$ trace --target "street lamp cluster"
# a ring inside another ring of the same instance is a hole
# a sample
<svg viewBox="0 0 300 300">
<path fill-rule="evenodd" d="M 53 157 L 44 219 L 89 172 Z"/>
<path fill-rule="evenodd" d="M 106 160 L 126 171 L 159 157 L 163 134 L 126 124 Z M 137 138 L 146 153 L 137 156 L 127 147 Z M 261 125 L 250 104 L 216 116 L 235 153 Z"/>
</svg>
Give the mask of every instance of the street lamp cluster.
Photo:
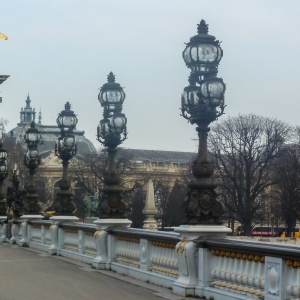
<svg viewBox="0 0 300 300">
<path fill-rule="evenodd" d="M 183 58 L 187 66 L 191 71 L 189 78 L 189 85 L 183 90 L 181 101 L 181 106 L 182 116 L 188 120 L 191 124 L 196 124 L 199 138 L 198 158 L 193 162 L 192 170 L 195 180 L 189 183 L 190 190 L 188 194 L 188 198 L 183 205 L 185 207 L 183 224 L 195 225 L 202 224 L 221 224 L 220 217 L 224 210 L 222 204 L 216 200 L 217 195 L 215 191 L 217 184 L 211 177 L 213 174 L 213 167 L 211 162 L 208 157 L 207 144 L 207 140 L 209 129 L 209 124 L 214 121 L 223 114 L 225 106 L 224 101 L 225 85 L 222 79 L 217 77 L 219 63 L 223 55 L 220 43 L 215 37 L 208 34 L 208 26 L 203 19 L 198 26 L 198 34 L 191 38 L 183 52 Z"/>
<path fill-rule="evenodd" d="M 78 121 L 77 117 L 71 109 L 71 105 L 68 101 L 65 105 L 65 110 L 61 111 L 57 119 L 57 124 L 61 131 L 61 136 L 57 140 L 55 147 L 55 153 L 62 161 L 63 169 L 63 173 L 62 178 L 59 185 L 60 189 L 57 194 L 53 204 L 52 208 L 56 215 L 70 216 L 74 216 L 76 211 L 76 207 L 72 200 L 73 200 L 73 194 L 70 189 L 71 189 L 71 185 L 70 181 L 68 177 L 68 170 L 69 160 L 77 154 L 77 148 L 76 139 L 73 134 L 73 130 L 76 126 Z"/>
<path fill-rule="evenodd" d="M 6 213 L 6 199 L 4 190 L 3 183 L 8 174 L 7 169 L 7 151 L 2 148 L 2 138 L 3 140 L 2 132 L 0 132 L 0 216 L 4 216 Z"/>
<path fill-rule="evenodd" d="M 41 161 L 41 159 L 37 149 L 38 144 L 41 139 L 41 135 L 36 127 L 34 122 L 32 122 L 29 129 L 26 132 L 24 136 L 25 141 L 27 144 L 27 151 L 24 157 L 24 162 L 25 166 L 29 169 L 29 178 L 28 183 L 26 187 L 26 191 L 24 207 L 24 212 L 26 215 L 29 214 L 37 215 L 41 212 L 41 208 L 38 202 L 38 198 L 36 186 L 34 181 L 35 171 L 39 165 Z"/>
<path fill-rule="evenodd" d="M 199 138 L 199 147 L 197 159 L 193 163 L 192 171 L 196 179 L 189 183 L 188 199 L 184 202 L 184 219 L 183 224 L 195 225 L 202 224 L 221 224 L 220 217 L 223 212 L 223 206 L 216 199 L 217 195 L 215 191 L 217 185 L 211 177 L 213 173 L 213 168 L 207 154 L 207 138 L 209 130 L 209 124 L 214 121 L 223 114 L 225 106 L 224 101 L 225 85 L 222 79 L 217 77 L 218 67 L 223 54 L 219 41 L 213 36 L 208 34 L 208 26 L 203 19 L 198 26 L 198 34 L 191 38 L 183 52 L 183 58 L 188 68 L 190 68 L 189 84 L 182 93 L 181 104 L 182 116 L 192 124 L 196 124 Z M 99 102 L 103 108 L 103 117 L 97 128 L 97 140 L 106 147 L 109 157 L 109 166 L 104 179 L 104 186 L 102 190 L 102 200 L 99 209 L 100 219 L 116 219 L 125 218 L 127 207 L 122 198 L 122 189 L 120 185 L 120 177 L 117 172 L 116 165 L 116 158 L 117 148 L 127 137 L 127 120 L 122 111 L 125 94 L 122 87 L 115 80 L 115 76 L 111 71 L 107 78 L 107 82 L 101 87 L 98 97 Z M 77 153 L 76 139 L 73 133 L 78 121 L 77 117 L 71 109 L 71 104 L 67 102 L 63 111 L 58 115 L 57 124 L 62 134 L 57 140 L 55 147 L 55 154 L 62 160 L 63 170 L 62 178 L 60 182 L 60 190 L 49 209 L 59 216 L 73 216 L 76 210 L 71 189 L 71 184 L 68 177 L 68 168 L 69 162 Z M 37 148 L 41 136 L 36 127 L 34 121 L 24 136 L 28 148 L 24 158 L 24 164 L 29 168 L 29 179 L 26 189 L 24 212 L 30 215 L 37 215 L 41 211 L 34 181 L 35 172 L 41 161 Z M 5 196 L 3 190 L 3 181 L 7 176 L 7 154 L 0 143 L 0 215 L 5 215 Z"/>
<path fill-rule="evenodd" d="M 127 207 L 122 200 L 122 196 L 121 194 L 123 190 L 120 186 L 120 179 L 116 169 L 116 149 L 127 137 L 127 130 L 126 128 L 127 120 L 125 116 L 122 112 L 122 106 L 125 99 L 125 94 L 122 87 L 117 83 L 115 81 L 115 76 L 111 71 L 107 78 L 108 82 L 101 87 L 98 99 L 103 109 L 103 118 L 100 122 L 97 128 L 97 135 L 98 141 L 106 147 L 109 157 L 109 168 L 105 176 L 104 181 L 105 186 L 102 191 L 103 195 L 102 203 L 100 209 L 100 217 L 113 219 L 120 218 L 124 218 L 126 213 Z"/>
</svg>

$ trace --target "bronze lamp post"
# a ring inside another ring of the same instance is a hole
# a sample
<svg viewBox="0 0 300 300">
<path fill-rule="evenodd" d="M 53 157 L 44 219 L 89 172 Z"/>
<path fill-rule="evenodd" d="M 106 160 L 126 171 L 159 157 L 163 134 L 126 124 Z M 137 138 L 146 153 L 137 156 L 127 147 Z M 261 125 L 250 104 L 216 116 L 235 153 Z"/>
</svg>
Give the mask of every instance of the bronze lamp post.
<svg viewBox="0 0 300 300">
<path fill-rule="evenodd" d="M 208 133 L 210 129 L 209 124 L 214 121 L 223 114 L 225 106 L 224 101 L 225 85 L 222 79 L 217 77 L 218 70 L 218 66 L 223 54 L 219 41 L 215 40 L 215 37 L 208 34 L 208 26 L 203 19 L 198 26 L 198 34 L 190 39 L 190 41 L 183 52 L 183 58 L 187 66 L 191 71 L 189 78 L 189 85 L 183 90 L 181 101 L 181 106 L 182 116 L 188 120 L 191 124 L 196 124 L 199 138 L 198 158 L 193 162 L 192 170 L 195 180 L 189 183 L 189 188 L 188 197 L 184 204 L 184 217 L 183 224 L 193 225 L 204 224 L 221 224 L 220 216 L 224 213 L 223 205 L 218 201 L 216 192 L 217 184 L 212 178 L 213 172 L 213 167 L 211 162 L 208 157 L 207 142 Z"/>
<path fill-rule="evenodd" d="M 24 163 L 29 170 L 29 178 L 28 183 L 26 187 L 26 191 L 24 207 L 24 215 L 36 215 L 41 212 L 41 208 L 38 202 L 38 198 L 36 186 L 34 180 L 36 170 L 39 165 L 41 161 L 40 155 L 38 153 L 37 146 L 40 140 L 41 140 L 41 136 L 38 130 L 35 126 L 35 122 L 32 120 L 30 127 L 26 132 L 24 136 L 25 141 L 27 144 L 28 149 L 24 157 Z"/>
<path fill-rule="evenodd" d="M 127 210 L 127 206 L 122 200 L 122 196 L 121 194 L 123 190 L 119 185 L 121 181 L 116 169 L 116 158 L 117 148 L 127 137 L 127 132 L 126 128 L 127 120 L 124 114 L 122 114 L 122 105 L 125 99 L 125 94 L 122 87 L 117 83 L 115 81 L 115 77 L 111 71 L 108 77 L 108 82 L 101 87 L 98 97 L 100 103 L 104 110 L 103 114 L 103 118 L 100 122 L 97 128 L 97 135 L 98 141 L 106 147 L 109 157 L 109 167 L 104 178 L 104 187 L 102 191 L 103 199 L 100 209 L 100 218 L 120 219 L 125 217 L 125 213 Z"/>
<path fill-rule="evenodd" d="M 8 174 L 7 169 L 7 152 L 2 147 L 2 132 L 0 132 L 0 176 L 0 216 L 5 216 L 6 214 L 7 207 L 6 202 L 4 188 L 3 184 Z"/>
<path fill-rule="evenodd" d="M 72 110 L 69 101 L 65 105 L 65 109 L 59 115 L 57 119 L 57 124 L 61 131 L 61 135 L 58 139 L 55 146 L 55 154 L 62 160 L 63 170 L 62 178 L 59 186 L 60 190 L 57 194 L 53 205 L 50 210 L 55 211 L 55 215 L 74 216 L 76 211 L 76 207 L 73 201 L 73 194 L 70 189 L 71 188 L 71 184 L 68 177 L 68 170 L 69 160 L 77 154 L 77 148 L 75 136 L 72 133 L 77 124 L 78 120 L 76 116 Z"/>
</svg>

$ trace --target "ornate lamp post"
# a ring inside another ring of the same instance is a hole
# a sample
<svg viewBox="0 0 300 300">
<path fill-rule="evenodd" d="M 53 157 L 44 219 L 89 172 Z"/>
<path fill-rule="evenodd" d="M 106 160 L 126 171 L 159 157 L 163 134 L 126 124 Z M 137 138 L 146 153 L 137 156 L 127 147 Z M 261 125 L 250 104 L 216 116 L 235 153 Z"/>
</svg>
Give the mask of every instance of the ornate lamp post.
<svg viewBox="0 0 300 300">
<path fill-rule="evenodd" d="M 208 27 L 203 19 L 198 26 L 198 34 L 190 39 L 190 41 L 183 52 L 183 58 L 191 71 L 189 78 L 189 85 L 183 90 L 181 101 L 181 106 L 182 116 L 188 120 L 191 124 L 196 124 L 199 140 L 198 156 L 193 163 L 192 170 L 195 179 L 189 183 L 189 189 L 187 200 L 183 203 L 184 215 L 183 224 L 173 230 L 181 235 L 181 240 L 176 246 L 176 253 L 178 261 L 180 277 L 173 285 L 173 293 L 178 293 L 183 295 L 197 293 L 196 267 L 197 263 L 195 256 L 198 250 L 196 244 L 201 237 L 222 237 L 231 232 L 232 230 L 221 224 L 220 216 L 224 213 L 223 205 L 217 201 L 217 195 L 216 190 L 217 184 L 211 177 L 213 174 L 213 167 L 211 162 L 208 157 L 207 144 L 207 139 L 209 130 L 209 124 L 222 115 L 225 107 L 224 100 L 225 85 L 222 79 L 217 77 L 217 68 L 223 54 L 220 44 L 214 37 L 208 34 Z M 205 249 L 197 259 L 204 261 L 209 259 L 208 253 Z"/>
<path fill-rule="evenodd" d="M 106 147 L 109 155 L 109 168 L 105 176 L 104 181 L 105 185 L 103 189 L 103 201 L 100 210 L 100 218 L 105 219 L 105 218 L 116 219 L 124 218 L 127 208 L 125 204 L 122 200 L 121 192 L 124 190 L 119 186 L 120 182 L 120 176 L 117 174 L 115 157 L 117 150 L 117 146 L 121 144 L 127 137 L 127 132 L 126 128 L 127 120 L 124 114 L 122 114 L 122 105 L 125 99 L 125 94 L 122 87 L 117 83 L 115 81 L 115 77 L 111 71 L 108 77 L 108 82 L 101 87 L 98 97 L 100 103 L 104 110 L 103 115 L 104 118 L 101 120 L 97 129 L 97 135 L 98 141 Z"/>
<path fill-rule="evenodd" d="M 6 209 L 7 211 L 6 204 L 5 194 L 4 190 L 3 183 L 6 178 L 8 174 L 7 169 L 7 152 L 2 147 L 2 132 L 0 132 L 0 221 L 2 216 L 4 220 L 6 217 Z"/>
<path fill-rule="evenodd" d="M 110 227 L 128 227 L 132 222 L 124 217 L 127 210 L 127 206 L 122 200 L 122 194 L 123 189 L 119 186 L 120 182 L 120 178 L 117 172 L 115 159 L 118 145 L 120 145 L 127 137 L 127 132 L 126 128 L 127 120 L 124 114 L 122 114 L 122 105 L 125 99 L 125 94 L 120 84 L 116 83 L 114 74 L 110 72 L 107 78 L 108 82 L 101 87 L 98 99 L 104 110 L 103 113 L 103 118 L 100 122 L 97 128 L 97 140 L 106 147 L 109 157 L 109 167 L 104 177 L 104 187 L 102 191 L 102 199 L 100 207 L 100 219 L 94 221 L 98 228 L 95 234 L 97 251 L 102 254 L 96 257 L 92 263 L 95 268 L 100 269 L 106 268 L 107 256 L 107 251 L 105 245 L 108 233 L 103 229 Z"/>
<path fill-rule="evenodd" d="M 220 216 L 223 214 L 223 207 L 221 203 L 216 200 L 217 195 L 215 191 L 217 184 L 211 177 L 213 174 L 213 167 L 211 162 L 208 157 L 207 144 L 207 139 L 209 130 L 209 124 L 222 115 L 225 107 L 224 100 L 225 85 L 222 79 L 217 77 L 218 69 L 218 65 L 223 55 L 219 41 L 215 37 L 208 34 L 208 26 L 203 19 L 198 26 L 198 34 L 190 39 L 190 41 L 183 52 L 183 58 L 187 66 L 191 71 L 189 78 L 189 85 L 185 87 L 182 95 L 181 106 L 182 116 L 188 120 L 191 124 L 196 124 L 199 138 L 199 146 L 197 159 L 193 163 L 192 170 L 195 180 L 189 183 L 190 190 L 188 194 L 188 198 L 185 204 L 185 216 L 183 224 L 195 225 L 204 224 L 221 224 Z"/>
<path fill-rule="evenodd" d="M 78 120 L 76 116 L 72 110 L 69 101 L 65 105 L 65 110 L 61 111 L 57 119 L 57 124 L 61 131 L 61 135 L 58 139 L 55 146 L 55 154 L 62 160 L 63 170 L 62 178 L 60 182 L 60 190 L 57 194 L 57 196 L 51 209 L 55 211 L 55 215 L 66 216 L 74 216 L 75 210 L 76 212 L 76 207 L 72 200 L 73 200 L 73 194 L 70 190 L 71 184 L 68 178 L 68 170 L 69 160 L 76 155 L 77 149 L 76 141 L 75 137 L 72 133 L 77 124 Z"/>
<path fill-rule="evenodd" d="M 38 202 L 38 198 L 36 186 L 34 180 L 35 172 L 41 161 L 40 155 L 38 153 L 37 147 L 40 140 L 41 140 L 41 136 L 38 130 L 35 126 L 35 122 L 31 122 L 30 128 L 26 132 L 24 136 L 25 141 L 27 144 L 28 149 L 24 157 L 24 163 L 29 170 L 29 179 L 28 183 L 26 187 L 26 191 L 24 207 L 24 215 L 35 215 L 40 214 L 41 208 Z"/>
<path fill-rule="evenodd" d="M 38 219 L 42 219 L 44 217 L 40 214 L 41 208 L 38 202 L 38 198 L 36 186 L 34 180 L 36 168 L 40 165 L 41 159 L 37 149 L 38 144 L 41 139 L 41 136 L 38 130 L 35 126 L 35 122 L 32 121 L 29 128 L 26 132 L 24 136 L 25 141 L 27 144 L 27 151 L 24 156 L 24 162 L 25 166 L 29 169 L 29 179 L 25 191 L 19 192 L 20 196 L 22 194 L 24 200 L 23 205 L 23 214 L 20 218 L 24 220 L 21 225 L 21 229 L 22 237 L 20 241 L 17 241 L 17 229 L 16 225 L 13 225 L 11 244 L 16 242 L 22 246 L 28 246 L 29 241 L 28 238 L 28 220 Z M 14 172 L 13 182 L 13 186 L 16 191 L 18 191 L 18 183 L 17 172 Z M 18 208 L 18 204 L 16 207 Z"/>
</svg>

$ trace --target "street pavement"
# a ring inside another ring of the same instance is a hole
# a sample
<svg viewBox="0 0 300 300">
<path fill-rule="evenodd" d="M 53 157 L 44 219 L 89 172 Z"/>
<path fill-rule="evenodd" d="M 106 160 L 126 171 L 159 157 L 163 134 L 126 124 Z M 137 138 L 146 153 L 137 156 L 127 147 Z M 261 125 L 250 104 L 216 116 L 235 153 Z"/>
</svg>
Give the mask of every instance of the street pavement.
<svg viewBox="0 0 300 300">
<path fill-rule="evenodd" d="M 51 256 L 43 252 L 4 243 L 0 245 L 0 300 L 91 300 L 89 299 L 98 300 L 153 300 L 166 299 L 175 300 L 188 299 L 180 296 L 173 295 L 170 290 L 117 274 L 111 271 L 100 271 L 92 269 L 90 265 L 82 263 L 69 259 L 58 256 Z"/>
</svg>

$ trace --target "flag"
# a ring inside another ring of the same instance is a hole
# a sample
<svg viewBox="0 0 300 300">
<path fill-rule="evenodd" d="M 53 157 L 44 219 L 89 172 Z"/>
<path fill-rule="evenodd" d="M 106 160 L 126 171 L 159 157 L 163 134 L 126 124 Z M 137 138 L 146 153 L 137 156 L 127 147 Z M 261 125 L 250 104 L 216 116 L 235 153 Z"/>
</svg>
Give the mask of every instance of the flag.
<svg viewBox="0 0 300 300">
<path fill-rule="evenodd" d="M 8 38 L 7 36 L 0 32 L 0 38 L 4 39 L 5 40 L 9 39 Z"/>
</svg>

